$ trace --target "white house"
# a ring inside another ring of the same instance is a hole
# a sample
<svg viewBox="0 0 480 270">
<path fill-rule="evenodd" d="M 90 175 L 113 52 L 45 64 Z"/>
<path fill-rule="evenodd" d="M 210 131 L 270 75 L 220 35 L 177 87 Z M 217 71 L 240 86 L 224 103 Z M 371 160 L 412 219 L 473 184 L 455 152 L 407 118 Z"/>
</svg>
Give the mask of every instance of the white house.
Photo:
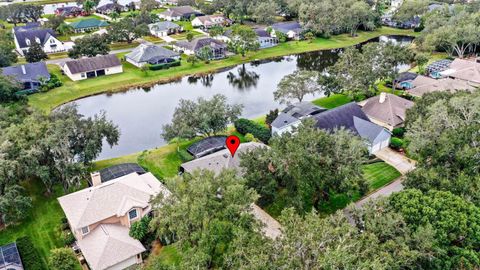
<svg viewBox="0 0 480 270">
<path fill-rule="evenodd" d="M 283 110 L 271 124 L 272 135 L 281 135 L 286 132 L 292 132 L 294 128 L 299 126 L 302 120 L 327 110 L 318 106 L 317 106 L 310 102 L 300 102 L 289 106 Z"/>
<path fill-rule="evenodd" d="M 35 42 L 41 45 L 42 48 L 45 53 L 53 53 L 66 51 L 64 43 L 57 39 L 53 30 L 51 29 L 34 28 L 32 29 L 24 28 L 14 32 L 14 42 L 16 47 L 16 51 L 23 56 L 29 49 L 31 45 Z"/>
<path fill-rule="evenodd" d="M 62 69 L 65 75 L 68 76 L 71 80 L 75 81 L 102 76 L 115 74 L 123 72 L 123 67 L 119 59 L 115 55 L 111 54 L 109 55 L 105 55 L 68 61 L 63 64 Z"/>
<path fill-rule="evenodd" d="M 222 15 L 204 15 L 206 16 L 201 16 L 197 17 L 191 21 L 193 27 L 200 27 L 206 29 L 216 26 L 226 26 L 230 25 L 231 21 Z"/>
<path fill-rule="evenodd" d="M 165 196 L 170 196 L 170 191 L 150 173 L 143 173 L 133 172 L 116 178 L 103 180 L 101 172 L 92 173 L 92 187 L 57 198 L 67 218 L 70 228 L 83 255 L 91 270 L 120 270 L 142 263 L 142 253 L 146 250 L 141 242 L 129 236 L 129 229 L 133 223 L 138 221 L 143 217 L 151 215 L 152 208 L 151 201 L 155 196 L 161 193 Z"/>
<path fill-rule="evenodd" d="M 278 33 L 282 33 L 287 36 L 288 40 L 289 39 L 299 40 L 302 39 L 302 34 L 304 31 L 303 27 L 298 22 L 294 21 L 290 21 L 288 22 L 284 22 L 276 23 L 271 26 L 272 31 L 271 32 L 272 37 L 279 37 Z"/>
<path fill-rule="evenodd" d="M 137 47 L 131 52 L 125 55 L 125 60 L 130 63 L 138 67 L 141 67 L 148 64 L 152 65 L 165 64 L 175 62 L 180 60 L 180 54 L 178 53 L 160 46 L 154 45 L 150 45 L 142 44 Z"/>
<path fill-rule="evenodd" d="M 168 21 L 173 21 L 188 20 L 190 19 L 192 15 L 197 16 L 202 16 L 203 14 L 193 9 L 192 7 L 188 6 L 179 6 L 177 7 L 173 7 L 169 8 L 165 11 L 158 14 L 158 18 Z"/>
<path fill-rule="evenodd" d="M 164 37 L 173 34 L 179 33 L 183 31 L 183 27 L 175 23 L 168 21 L 160 21 L 162 22 L 153 23 L 148 25 L 150 32 L 153 36 L 162 37 Z"/>
</svg>

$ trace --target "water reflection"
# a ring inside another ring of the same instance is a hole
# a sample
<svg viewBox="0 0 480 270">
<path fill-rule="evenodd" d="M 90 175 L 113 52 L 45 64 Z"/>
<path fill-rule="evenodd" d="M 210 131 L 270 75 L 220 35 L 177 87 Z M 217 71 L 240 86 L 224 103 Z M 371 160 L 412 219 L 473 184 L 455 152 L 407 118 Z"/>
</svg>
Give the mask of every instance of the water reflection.
<svg viewBox="0 0 480 270">
<path fill-rule="evenodd" d="M 236 70 L 238 75 L 237 75 L 230 71 L 227 75 L 230 85 L 231 85 L 239 90 L 248 90 L 253 87 L 254 88 L 256 88 L 260 75 L 253 71 L 247 69 L 245 64 L 244 64 Z"/>
</svg>

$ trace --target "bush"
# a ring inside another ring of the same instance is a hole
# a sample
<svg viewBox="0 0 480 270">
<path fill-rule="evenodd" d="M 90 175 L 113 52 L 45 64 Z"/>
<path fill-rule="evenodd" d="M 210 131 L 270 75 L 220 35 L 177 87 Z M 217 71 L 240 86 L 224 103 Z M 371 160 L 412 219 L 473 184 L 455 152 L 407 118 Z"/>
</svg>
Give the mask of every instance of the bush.
<svg viewBox="0 0 480 270">
<path fill-rule="evenodd" d="M 140 241 L 144 240 L 145 238 L 149 232 L 149 224 L 151 220 L 151 218 L 147 216 L 145 216 L 140 220 L 131 224 L 129 234 L 131 237 Z"/>
<path fill-rule="evenodd" d="M 402 148 L 404 144 L 403 140 L 399 138 L 393 137 L 392 139 L 391 137 L 390 146 L 392 148 L 398 150 Z"/>
<path fill-rule="evenodd" d="M 38 251 L 34 246 L 30 238 L 25 236 L 16 240 L 17 247 L 25 270 L 44 270 L 48 269 L 46 266 L 44 261 L 42 260 Z"/>
<path fill-rule="evenodd" d="M 248 142 L 252 142 L 257 141 L 253 134 L 249 133 L 245 134 L 245 140 Z"/>
<path fill-rule="evenodd" d="M 59 248 L 51 251 L 51 254 L 49 258 L 49 268 L 53 270 L 69 270 L 76 269 L 76 266 L 80 265 L 72 249 L 70 248 Z"/>
<path fill-rule="evenodd" d="M 278 116 L 279 114 L 279 110 L 277 109 L 273 110 L 269 110 L 271 111 L 266 115 L 266 121 L 265 119 L 266 124 L 270 126 L 273 122 Z"/>
<path fill-rule="evenodd" d="M 271 136 L 271 134 L 270 130 L 266 127 L 255 122 L 247 119 L 242 118 L 235 121 L 234 125 L 237 131 L 243 135 L 250 133 L 256 138 L 263 142 L 264 143 L 268 143 L 269 140 Z"/>
<path fill-rule="evenodd" d="M 152 70 L 158 70 L 167 69 L 171 67 L 179 66 L 181 65 L 181 61 L 173 61 L 175 62 L 159 64 L 153 65 L 149 65 L 149 69 Z"/>
<path fill-rule="evenodd" d="M 73 244 L 75 241 L 76 240 L 74 236 L 70 231 L 67 230 L 62 232 L 62 239 L 64 243 L 65 246 L 69 246 Z"/>
<path fill-rule="evenodd" d="M 397 128 L 393 129 L 392 133 L 394 137 L 403 138 L 405 131 L 405 130 L 402 126 L 401 128 Z"/>
</svg>

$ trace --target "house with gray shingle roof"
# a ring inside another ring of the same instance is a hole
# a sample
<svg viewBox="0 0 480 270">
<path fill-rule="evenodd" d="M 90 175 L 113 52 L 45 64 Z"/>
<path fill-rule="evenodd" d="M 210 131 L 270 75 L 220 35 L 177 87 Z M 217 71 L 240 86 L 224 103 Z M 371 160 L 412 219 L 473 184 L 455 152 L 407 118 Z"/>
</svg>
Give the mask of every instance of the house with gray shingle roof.
<svg viewBox="0 0 480 270">
<path fill-rule="evenodd" d="M 186 41 L 179 41 L 173 44 L 173 50 L 190 55 L 198 54 L 202 48 L 207 47 L 207 46 L 211 49 L 213 57 L 210 60 L 225 58 L 227 50 L 227 45 L 222 41 L 211 38 L 197 38 L 190 42 Z"/>
<path fill-rule="evenodd" d="M 122 64 L 118 58 L 113 53 L 108 55 L 103 55 L 94 57 L 78 59 L 65 62 L 62 66 L 62 69 L 65 75 L 67 75 L 71 80 L 75 81 L 102 76 L 115 74 L 123 72 L 123 68 Z"/>
<path fill-rule="evenodd" d="M 160 46 L 154 45 L 148 45 L 142 44 L 137 47 L 131 52 L 125 55 L 126 62 L 127 61 L 138 67 L 141 67 L 148 64 L 153 65 L 168 63 L 174 62 L 180 60 L 180 54 L 178 53 Z"/>
<path fill-rule="evenodd" d="M 321 113 L 313 116 L 316 122 L 316 127 L 328 131 L 333 131 L 341 128 L 348 130 L 353 134 L 361 137 L 366 142 L 370 155 L 384 148 L 389 146 L 391 134 L 387 129 L 370 121 L 366 114 L 362 111 L 361 107 L 354 102 L 352 102 L 341 106 Z"/>
<path fill-rule="evenodd" d="M 14 66 L 5 67 L 1 69 L 1 73 L 5 76 L 9 76 L 23 85 L 23 90 L 29 92 L 35 92 L 40 86 L 42 81 L 47 81 L 51 78 L 45 62 L 37 62 L 35 63 L 30 63 Z"/>
<path fill-rule="evenodd" d="M 168 21 L 163 21 L 161 22 L 153 23 L 148 25 L 151 34 L 158 37 L 162 37 L 178 33 L 183 32 L 183 27 L 175 23 Z"/>
<path fill-rule="evenodd" d="M 294 127 L 298 127 L 303 119 L 307 118 L 327 110 L 323 108 L 318 106 L 317 106 L 310 102 L 300 102 L 288 106 L 283 110 L 271 124 L 272 131 L 272 135 L 280 135 L 286 132 L 293 132 Z"/>
<path fill-rule="evenodd" d="M 302 33 L 303 33 L 305 29 L 303 28 L 299 22 L 293 21 L 289 21 L 291 22 L 282 22 L 276 23 L 271 26 L 272 32 L 271 30 L 271 35 L 274 37 L 278 37 L 278 32 L 280 32 L 287 36 L 290 39 L 298 40 L 302 39 Z"/>
<path fill-rule="evenodd" d="M 16 47 L 16 51 L 23 56 L 29 49 L 34 42 L 39 43 L 45 53 L 51 53 L 62 52 L 66 50 L 64 44 L 55 37 L 55 32 L 51 29 L 47 29 L 32 27 L 34 28 L 26 28 L 18 29 L 14 33 L 14 42 Z"/>
<path fill-rule="evenodd" d="M 142 254 L 146 249 L 139 241 L 129 236 L 129 227 L 135 222 L 146 216 L 151 215 L 152 207 L 151 200 L 160 193 L 164 196 L 171 196 L 170 191 L 151 173 L 139 174 L 135 172 L 103 183 L 100 172 L 92 173 L 92 182 L 93 186 L 58 198 L 60 205 L 64 212 L 82 254 L 92 270 L 117 269 L 122 269 L 142 263 Z"/>
<path fill-rule="evenodd" d="M 190 6 L 179 6 L 177 7 L 171 7 L 169 8 L 165 11 L 158 14 L 158 17 L 167 21 L 173 21 L 190 20 L 191 16 L 200 16 L 204 15 L 202 13 L 195 10 Z"/>
</svg>

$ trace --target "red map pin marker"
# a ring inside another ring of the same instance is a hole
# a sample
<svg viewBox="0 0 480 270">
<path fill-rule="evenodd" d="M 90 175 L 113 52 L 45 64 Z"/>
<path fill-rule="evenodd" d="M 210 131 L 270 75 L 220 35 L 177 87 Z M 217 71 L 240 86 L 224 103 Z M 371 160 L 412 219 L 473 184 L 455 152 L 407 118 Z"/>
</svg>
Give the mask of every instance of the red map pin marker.
<svg viewBox="0 0 480 270">
<path fill-rule="evenodd" d="M 229 136 L 228 136 L 226 140 L 226 145 L 230 152 L 232 156 L 233 157 L 238 148 L 240 144 L 240 140 L 237 136 L 233 135 Z"/>
</svg>

